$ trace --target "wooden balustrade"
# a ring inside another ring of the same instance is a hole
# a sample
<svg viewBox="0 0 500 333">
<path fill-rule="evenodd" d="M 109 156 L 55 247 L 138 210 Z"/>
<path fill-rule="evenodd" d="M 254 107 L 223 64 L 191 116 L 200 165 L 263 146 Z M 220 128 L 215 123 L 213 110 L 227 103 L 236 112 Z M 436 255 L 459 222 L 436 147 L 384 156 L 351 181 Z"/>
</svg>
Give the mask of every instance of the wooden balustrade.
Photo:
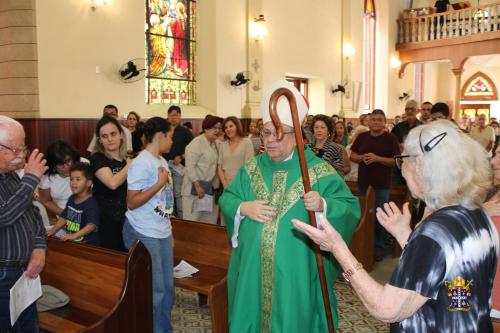
<svg viewBox="0 0 500 333">
<path fill-rule="evenodd" d="M 443 13 L 415 16 L 411 11 L 408 18 L 398 19 L 398 44 L 411 43 L 415 43 L 436 40 L 440 40 L 465 36 L 470 36 L 500 30 L 500 1 L 499 3 L 467 8 L 458 10 L 448 11 Z"/>
</svg>

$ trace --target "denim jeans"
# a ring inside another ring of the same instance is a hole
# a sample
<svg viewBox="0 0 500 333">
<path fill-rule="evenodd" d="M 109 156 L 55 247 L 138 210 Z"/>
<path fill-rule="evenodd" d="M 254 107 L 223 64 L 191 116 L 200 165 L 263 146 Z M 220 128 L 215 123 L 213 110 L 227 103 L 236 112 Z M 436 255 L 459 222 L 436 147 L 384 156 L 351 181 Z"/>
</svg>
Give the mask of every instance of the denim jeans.
<svg viewBox="0 0 500 333">
<path fill-rule="evenodd" d="M 140 240 L 145 246 L 150 254 L 152 262 L 152 278 L 153 300 L 153 332 L 156 333 L 172 332 L 171 315 L 171 311 L 174 301 L 173 263 L 173 259 L 172 236 L 161 239 L 149 237 L 137 232 L 126 219 L 123 229 L 123 238 L 125 247 L 130 248 L 135 240 Z"/>
<path fill-rule="evenodd" d="M 39 333 L 39 328 L 37 316 L 36 301 L 23 311 L 15 323 L 13 327 L 10 324 L 10 314 L 9 305 L 10 295 L 9 291 L 10 289 L 24 272 L 24 269 L 11 267 L 0 268 L 0 332 L 21 333 Z"/>
<path fill-rule="evenodd" d="M 385 229 L 379 222 L 376 218 L 374 234 L 375 232 L 375 240 L 374 242 L 375 250 L 380 251 L 384 251 L 385 246 L 384 243 L 386 233 Z M 375 204 L 376 208 L 383 207 L 384 203 L 390 202 L 389 201 L 390 189 L 381 188 L 377 189 L 374 189 L 375 193 Z M 366 194 L 367 187 L 358 186 L 358 194 L 361 196 Z"/>
</svg>

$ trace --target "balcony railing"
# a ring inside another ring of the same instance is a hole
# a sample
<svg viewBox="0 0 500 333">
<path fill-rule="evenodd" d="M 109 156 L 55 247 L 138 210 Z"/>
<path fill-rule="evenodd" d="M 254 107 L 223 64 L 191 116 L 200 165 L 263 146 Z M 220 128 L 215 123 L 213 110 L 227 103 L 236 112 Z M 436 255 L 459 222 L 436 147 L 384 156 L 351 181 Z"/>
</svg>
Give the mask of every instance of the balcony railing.
<svg viewBox="0 0 500 333">
<path fill-rule="evenodd" d="M 443 13 L 417 16 L 415 12 L 410 12 L 409 17 L 398 20 L 398 44 L 419 42 L 448 39 L 465 36 L 470 36 L 500 30 L 500 1 L 498 3 L 445 12 Z"/>
</svg>

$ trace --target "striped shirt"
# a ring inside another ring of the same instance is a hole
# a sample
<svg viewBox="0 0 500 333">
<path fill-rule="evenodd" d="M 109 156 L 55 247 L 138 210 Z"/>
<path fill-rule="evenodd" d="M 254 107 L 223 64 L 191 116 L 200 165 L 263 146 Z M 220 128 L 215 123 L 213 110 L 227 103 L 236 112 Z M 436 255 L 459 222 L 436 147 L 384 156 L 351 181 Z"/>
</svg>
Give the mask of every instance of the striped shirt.
<svg viewBox="0 0 500 333">
<path fill-rule="evenodd" d="M 21 261 L 29 261 L 31 253 L 34 248 L 46 249 L 46 231 L 40 214 L 38 210 L 32 203 L 32 195 L 35 188 L 39 182 L 39 178 L 31 174 L 25 174 L 21 180 L 15 172 L 0 174 L 0 262 Z"/>
<path fill-rule="evenodd" d="M 315 141 L 310 145 L 312 149 L 318 157 L 324 160 L 330 164 L 337 172 L 341 177 L 344 177 L 344 160 L 342 148 L 337 144 L 330 140 L 327 140 L 324 144 L 322 148 L 315 148 Z"/>
</svg>

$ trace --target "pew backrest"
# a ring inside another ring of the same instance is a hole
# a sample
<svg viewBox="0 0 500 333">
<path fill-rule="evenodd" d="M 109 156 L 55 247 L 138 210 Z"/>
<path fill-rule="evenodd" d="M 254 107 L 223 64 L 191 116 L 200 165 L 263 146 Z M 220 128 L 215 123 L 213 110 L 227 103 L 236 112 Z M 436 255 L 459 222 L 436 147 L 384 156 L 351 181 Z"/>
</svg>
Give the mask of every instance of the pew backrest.
<svg viewBox="0 0 500 333">
<path fill-rule="evenodd" d="M 79 332 L 152 332 L 152 298 L 151 275 L 151 259 L 144 245 L 138 241 L 133 245 L 128 253 L 109 250 L 76 242 L 64 242 L 49 236 L 46 264 L 41 276 L 42 283 L 58 288 L 69 296 L 70 301 L 65 309 L 39 313 L 39 318 L 41 329 L 49 331 L 58 332 L 62 330 L 62 326 L 83 327 Z"/>
</svg>

